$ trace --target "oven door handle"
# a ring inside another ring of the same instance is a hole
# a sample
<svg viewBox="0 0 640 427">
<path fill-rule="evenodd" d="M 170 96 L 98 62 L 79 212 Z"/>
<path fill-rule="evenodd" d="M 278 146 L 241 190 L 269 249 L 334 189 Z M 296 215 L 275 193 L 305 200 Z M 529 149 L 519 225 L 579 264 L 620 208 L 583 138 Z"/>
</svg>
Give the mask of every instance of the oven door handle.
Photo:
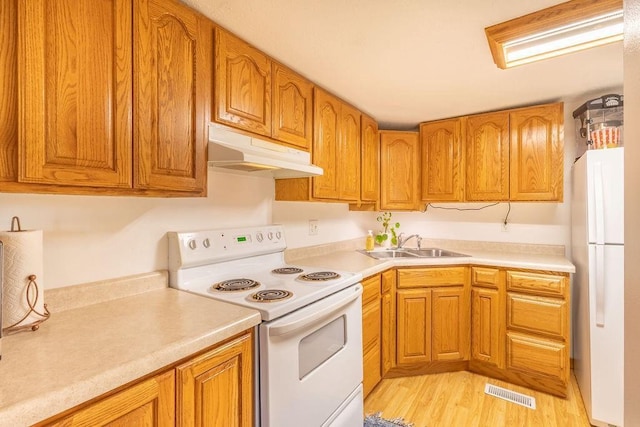
<svg viewBox="0 0 640 427">
<path fill-rule="evenodd" d="M 353 291 L 349 295 L 334 302 L 329 305 L 311 313 L 308 315 L 277 326 L 273 326 L 269 328 L 269 336 L 281 336 L 303 328 L 320 320 L 329 317 L 337 312 L 341 311 L 355 300 L 359 298 L 362 293 L 362 285 L 359 284 L 353 287 Z"/>
</svg>

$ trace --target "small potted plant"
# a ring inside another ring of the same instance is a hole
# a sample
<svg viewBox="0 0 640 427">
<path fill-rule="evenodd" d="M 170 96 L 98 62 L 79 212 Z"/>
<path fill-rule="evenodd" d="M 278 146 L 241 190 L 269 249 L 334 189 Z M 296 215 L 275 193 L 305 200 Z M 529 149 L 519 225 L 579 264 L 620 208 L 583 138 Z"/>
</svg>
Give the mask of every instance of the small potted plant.
<svg viewBox="0 0 640 427">
<path fill-rule="evenodd" d="M 391 223 L 392 213 L 390 212 L 383 212 L 380 216 L 378 216 L 376 220 L 382 224 L 382 231 L 378 232 L 375 237 L 375 240 L 377 244 L 385 247 L 389 247 L 391 245 L 397 246 L 397 231 L 400 226 L 399 222 Z"/>
</svg>

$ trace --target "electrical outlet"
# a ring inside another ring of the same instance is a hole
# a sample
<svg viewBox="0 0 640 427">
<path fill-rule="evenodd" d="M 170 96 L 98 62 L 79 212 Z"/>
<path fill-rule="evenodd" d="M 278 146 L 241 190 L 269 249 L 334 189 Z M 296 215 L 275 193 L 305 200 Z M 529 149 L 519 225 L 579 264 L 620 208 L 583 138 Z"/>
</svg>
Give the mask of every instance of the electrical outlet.
<svg viewBox="0 0 640 427">
<path fill-rule="evenodd" d="M 318 233 L 318 220 L 314 219 L 310 219 L 309 222 L 309 235 L 317 235 Z"/>
</svg>

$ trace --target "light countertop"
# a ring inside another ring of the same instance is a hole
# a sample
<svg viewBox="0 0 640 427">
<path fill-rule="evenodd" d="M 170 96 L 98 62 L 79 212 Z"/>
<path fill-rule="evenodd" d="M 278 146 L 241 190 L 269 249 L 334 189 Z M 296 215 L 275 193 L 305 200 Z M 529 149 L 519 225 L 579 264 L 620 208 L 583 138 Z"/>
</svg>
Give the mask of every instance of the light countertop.
<svg viewBox="0 0 640 427">
<path fill-rule="evenodd" d="M 23 426 L 38 422 L 169 365 L 252 327 L 261 322 L 257 311 L 167 288 L 54 313 L 36 332 L 25 332 L 2 337 L 2 359 L 0 363 L 0 426 Z"/>
<path fill-rule="evenodd" d="M 298 265 L 331 268 L 361 273 L 364 278 L 393 267 L 412 266 L 466 265 L 483 265 L 510 268 L 517 268 L 550 271 L 568 273 L 575 273 L 575 266 L 562 255 L 490 251 L 474 249 L 469 250 L 441 247 L 445 249 L 450 249 L 458 253 L 462 253 L 470 256 L 466 257 L 418 258 L 399 258 L 378 260 L 355 250 L 339 250 L 326 254 L 297 259 L 293 262 Z"/>
</svg>

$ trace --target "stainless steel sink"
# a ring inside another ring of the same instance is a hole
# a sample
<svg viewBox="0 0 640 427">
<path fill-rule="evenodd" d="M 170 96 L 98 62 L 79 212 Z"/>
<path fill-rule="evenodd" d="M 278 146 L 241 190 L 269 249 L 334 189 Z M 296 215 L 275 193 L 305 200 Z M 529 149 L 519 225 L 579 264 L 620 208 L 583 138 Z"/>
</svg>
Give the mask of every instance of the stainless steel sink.
<svg viewBox="0 0 640 427">
<path fill-rule="evenodd" d="M 408 252 L 403 249 L 399 250 L 390 249 L 388 250 L 381 250 L 368 252 L 364 250 L 357 250 L 360 252 L 373 258 L 378 259 L 401 258 L 415 258 L 420 256 Z"/>
<path fill-rule="evenodd" d="M 424 248 L 422 249 L 403 249 L 407 252 L 419 257 L 425 257 L 429 258 L 434 257 L 468 257 L 469 255 L 454 252 L 438 248 Z"/>
<path fill-rule="evenodd" d="M 469 255 L 454 252 L 437 248 L 414 249 L 407 248 L 397 249 L 378 250 L 369 252 L 362 250 L 357 251 L 376 259 L 405 258 L 427 258 L 450 257 L 468 257 Z"/>
</svg>

